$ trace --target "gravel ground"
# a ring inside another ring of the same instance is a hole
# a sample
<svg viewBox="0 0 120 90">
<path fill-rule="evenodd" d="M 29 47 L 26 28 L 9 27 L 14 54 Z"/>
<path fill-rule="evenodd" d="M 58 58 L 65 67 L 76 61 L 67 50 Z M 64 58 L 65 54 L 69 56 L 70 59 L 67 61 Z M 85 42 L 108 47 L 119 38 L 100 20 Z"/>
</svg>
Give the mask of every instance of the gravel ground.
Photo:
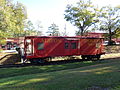
<svg viewBox="0 0 120 90">
<path fill-rule="evenodd" d="M 114 58 L 120 58 L 120 53 L 109 53 L 111 54 L 106 54 L 101 56 L 101 59 L 105 59 Z"/>
</svg>

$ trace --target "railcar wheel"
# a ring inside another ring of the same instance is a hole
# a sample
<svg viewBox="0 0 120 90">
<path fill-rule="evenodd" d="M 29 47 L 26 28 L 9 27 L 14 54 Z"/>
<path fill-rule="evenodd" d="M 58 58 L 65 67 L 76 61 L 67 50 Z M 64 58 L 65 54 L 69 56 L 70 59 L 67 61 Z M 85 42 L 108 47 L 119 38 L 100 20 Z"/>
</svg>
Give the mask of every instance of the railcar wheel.
<svg viewBox="0 0 120 90">
<path fill-rule="evenodd" d="M 29 59 L 30 63 L 34 64 L 38 64 L 46 62 L 43 60 L 45 59 L 36 58 L 38 59 L 31 59 L 30 60 Z"/>
<path fill-rule="evenodd" d="M 100 60 L 101 55 L 98 55 L 96 56 L 97 60 Z"/>
<path fill-rule="evenodd" d="M 45 60 L 40 58 L 41 59 L 37 59 L 37 63 L 45 63 Z"/>
<path fill-rule="evenodd" d="M 100 55 L 93 55 L 93 56 L 92 60 L 95 61 L 100 60 Z"/>
<path fill-rule="evenodd" d="M 35 60 L 33 59 L 31 59 L 29 60 L 31 64 L 36 64 Z"/>
<path fill-rule="evenodd" d="M 87 56 L 83 55 L 80 57 L 84 60 L 88 59 L 87 58 Z"/>
<path fill-rule="evenodd" d="M 90 55 L 88 55 L 87 58 L 87 60 L 92 60 L 94 58 Z"/>
</svg>

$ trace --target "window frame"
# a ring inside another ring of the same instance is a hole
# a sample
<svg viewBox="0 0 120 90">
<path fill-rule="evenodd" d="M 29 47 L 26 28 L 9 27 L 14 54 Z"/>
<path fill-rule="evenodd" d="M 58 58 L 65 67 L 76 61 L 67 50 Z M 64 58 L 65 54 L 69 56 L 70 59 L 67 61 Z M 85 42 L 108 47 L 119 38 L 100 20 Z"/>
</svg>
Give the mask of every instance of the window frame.
<svg viewBox="0 0 120 90">
<path fill-rule="evenodd" d="M 65 42 L 64 47 L 65 49 L 69 49 L 69 43 L 67 42 Z"/>
<path fill-rule="evenodd" d="M 38 42 L 37 45 L 37 50 L 44 50 L 44 42 Z"/>
<path fill-rule="evenodd" d="M 77 49 L 77 43 L 76 42 L 72 42 L 71 45 L 71 49 Z"/>
</svg>

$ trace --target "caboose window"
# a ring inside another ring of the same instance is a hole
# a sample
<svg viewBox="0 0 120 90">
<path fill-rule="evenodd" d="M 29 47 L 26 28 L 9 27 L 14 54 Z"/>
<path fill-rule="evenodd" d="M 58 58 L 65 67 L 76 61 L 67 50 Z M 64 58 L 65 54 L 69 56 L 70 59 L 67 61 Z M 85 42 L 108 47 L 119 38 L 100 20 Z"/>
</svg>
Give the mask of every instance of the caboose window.
<svg viewBox="0 0 120 90">
<path fill-rule="evenodd" d="M 72 49 L 76 49 L 76 43 L 71 43 L 71 47 Z"/>
<path fill-rule="evenodd" d="M 38 50 L 43 50 L 44 48 L 44 43 L 38 43 Z"/>
<path fill-rule="evenodd" d="M 65 43 L 65 49 L 68 49 L 69 47 L 69 43 Z"/>
</svg>

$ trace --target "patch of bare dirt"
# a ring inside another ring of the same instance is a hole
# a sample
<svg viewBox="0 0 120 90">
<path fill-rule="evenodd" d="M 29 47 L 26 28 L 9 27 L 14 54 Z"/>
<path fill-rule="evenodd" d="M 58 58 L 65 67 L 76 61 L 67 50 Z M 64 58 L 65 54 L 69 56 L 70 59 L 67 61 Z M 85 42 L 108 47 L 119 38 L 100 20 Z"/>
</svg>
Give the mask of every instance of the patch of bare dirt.
<svg viewBox="0 0 120 90">
<path fill-rule="evenodd" d="M 0 62 L 1 66 L 3 64 L 14 64 L 18 62 L 20 62 L 20 56 L 18 54 L 10 53 L 1 53 L 0 56 Z"/>
</svg>

